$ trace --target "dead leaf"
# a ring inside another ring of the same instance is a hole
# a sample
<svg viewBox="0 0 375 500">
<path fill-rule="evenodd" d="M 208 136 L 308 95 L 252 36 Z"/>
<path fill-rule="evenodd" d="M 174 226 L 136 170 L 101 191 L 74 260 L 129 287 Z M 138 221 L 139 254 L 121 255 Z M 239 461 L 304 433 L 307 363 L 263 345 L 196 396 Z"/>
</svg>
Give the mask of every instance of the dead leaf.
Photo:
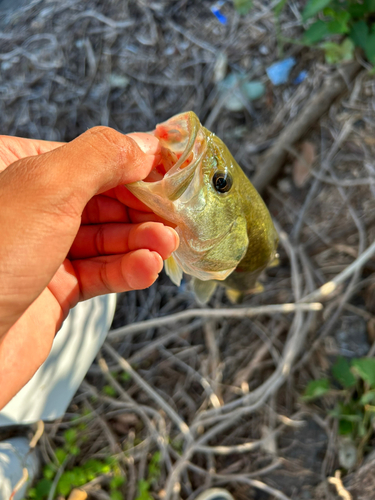
<svg viewBox="0 0 375 500">
<path fill-rule="evenodd" d="M 138 419 L 137 415 L 130 413 L 126 413 L 118 415 L 113 419 L 111 419 L 111 425 L 115 432 L 119 435 L 129 434 L 130 429 L 136 428 L 139 423 L 139 419 Z"/>
<path fill-rule="evenodd" d="M 371 283 L 365 290 L 364 296 L 366 309 L 369 313 L 374 314 L 375 312 L 375 283 Z"/>
<path fill-rule="evenodd" d="M 375 342 L 375 319 L 373 316 L 367 323 L 367 330 L 368 338 L 371 343 Z"/>
<path fill-rule="evenodd" d="M 293 166 L 293 180 L 296 187 L 299 188 L 303 187 L 307 182 L 311 175 L 310 171 L 316 157 L 315 146 L 313 143 L 306 141 L 302 143 L 299 156 L 296 159 Z"/>
<path fill-rule="evenodd" d="M 76 488 L 72 490 L 68 498 L 68 500 L 86 500 L 88 495 L 87 494 L 85 491 L 78 489 L 77 490 Z"/>
</svg>

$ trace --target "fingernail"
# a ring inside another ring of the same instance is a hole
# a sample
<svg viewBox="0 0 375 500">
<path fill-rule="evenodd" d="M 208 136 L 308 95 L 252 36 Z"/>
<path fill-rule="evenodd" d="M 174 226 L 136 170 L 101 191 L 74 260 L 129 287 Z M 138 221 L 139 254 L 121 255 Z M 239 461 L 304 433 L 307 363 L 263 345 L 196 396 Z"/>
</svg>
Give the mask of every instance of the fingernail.
<svg viewBox="0 0 375 500">
<path fill-rule="evenodd" d="M 161 151 L 161 145 L 158 139 L 154 136 L 150 134 L 146 133 L 132 133 L 127 135 L 132 138 L 137 144 L 142 151 L 146 154 L 151 155 L 155 155 Z"/>
<path fill-rule="evenodd" d="M 150 252 L 154 255 L 155 261 L 156 261 L 158 265 L 158 269 L 160 269 L 156 272 L 160 273 L 163 268 L 163 260 L 159 253 L 158 253 L 154 251 Z"/>
<path fill-rule="evenodd" d="M 173 251 L 177 250 L 177 249 L 179 246 L 180 241 L 178 233 L 172 228 L 168 226 L 165 226 L 168 231 L 172 234 L 174 238 L 175 244 Z"/>
<path fill-rule="evenodd" d="M 142 160 L 144 165 L 147 169 L 148 173 L 157 165 L 156 158 L 156 157 L 152 155 L 148 155 Z"/>
</svg>

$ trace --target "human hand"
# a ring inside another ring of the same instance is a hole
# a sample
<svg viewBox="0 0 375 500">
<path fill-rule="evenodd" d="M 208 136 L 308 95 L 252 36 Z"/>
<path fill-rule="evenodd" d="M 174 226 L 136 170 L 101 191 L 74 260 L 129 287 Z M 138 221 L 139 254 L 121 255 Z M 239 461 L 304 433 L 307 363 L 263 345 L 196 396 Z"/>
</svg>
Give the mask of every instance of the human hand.
<svg viewBox="0 0 375 500">
<path fill-rule="evenodd" d="M 100 294 L 146 288 L 154 282 L 162 268 L 163 261 L 178 247 L 178 236 L 171 228 L 157 222 L 158 218 L 132 196 L 123 185 L 145 178 L 159 159 L 160 146 L 157 139 L 147 134 L 131 134 L 131 138 L 106 127 L 97 127 L 88 131 L 69 144 L 56 143 L 0 136 L 0 409 L 4 406 L 32 376 L 48 355 L 55 335 L 69 311 L 77 302 Z"/>
</svg>

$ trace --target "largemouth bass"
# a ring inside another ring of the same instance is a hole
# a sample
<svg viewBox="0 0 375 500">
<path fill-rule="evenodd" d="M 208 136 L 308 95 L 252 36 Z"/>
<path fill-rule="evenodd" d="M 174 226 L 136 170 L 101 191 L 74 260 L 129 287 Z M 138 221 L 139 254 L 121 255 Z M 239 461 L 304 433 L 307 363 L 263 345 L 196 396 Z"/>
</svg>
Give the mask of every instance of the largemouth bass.
<svg viewBox="0 0 375 500">
<path fill-rule="evenodd" d="M 186 112 L 175 116 L 160 125 L 151 133 L 158 138 L 162 146 L 160 163 L 146 180 L 127 185 L 128 189 L 155 213 L 175 225 L 180 238 L 180 246 L 165 263 L 165 270 L 175 284 L 179 286 L 183 272 L 192 276 L 193 288 L 200 302 L 207 302 L 218 284 L 225 286 L 229 296 L 233 301 L 240 295 L 255 290 L 257 277 L 275 258 L 278 239 L 269 211 L 261 198 L 225 145 L 216 135 L 203 127 L 194 112 Z"/>
</svg>

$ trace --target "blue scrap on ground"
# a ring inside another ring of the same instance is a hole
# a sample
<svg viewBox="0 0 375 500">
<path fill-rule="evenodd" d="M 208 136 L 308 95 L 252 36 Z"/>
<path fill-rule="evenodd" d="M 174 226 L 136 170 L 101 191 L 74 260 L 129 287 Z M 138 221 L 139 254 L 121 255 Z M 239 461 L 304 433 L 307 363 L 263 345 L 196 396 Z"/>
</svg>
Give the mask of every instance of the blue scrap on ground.
<svg viewBox="0 0 375 500">
<path fill-rule="evenodd" d="M 267 74 L 273 85 L 277 86 L 283 84 L 287 83 L 291 69 L 295 66 L 296 60 L 292 57 L 276 62 L 267 68 L 266 69 Z"/>
<path fill-rule="evenodd" d="M 227 24 L 227 17 L 223 14 L 222 14 L 220 10 L 223 5 L 224 5 L 225 1 L 220 1 L 211 6 L 211 10 L 212 12 L 222 25 L 223 24 Z"/>
<path fill-rule="evenodd" d="M 298 85 L 304 81 L 308 75 L 308 72 L 306 70 L 302 70 L 293 81 L 294 86 L 295 85 Z"/>
</svg>

